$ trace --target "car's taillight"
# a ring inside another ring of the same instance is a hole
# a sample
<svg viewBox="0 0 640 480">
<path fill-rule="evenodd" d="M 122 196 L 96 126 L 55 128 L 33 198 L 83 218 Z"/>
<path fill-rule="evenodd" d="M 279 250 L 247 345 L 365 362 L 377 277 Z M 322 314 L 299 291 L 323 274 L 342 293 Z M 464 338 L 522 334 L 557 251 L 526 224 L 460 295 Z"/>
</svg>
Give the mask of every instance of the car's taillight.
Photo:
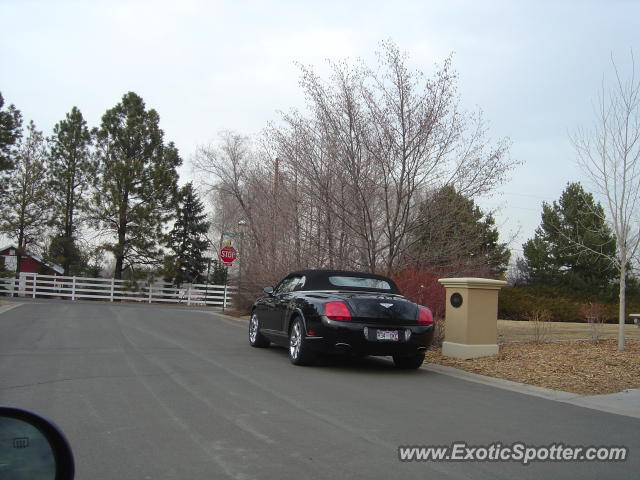
<svg viewBox="0 0 640 480">
<path fill-rule="evenodd" d="M 350 312 L 347 306 L 344 302 L 338 301 L 334 301 L 332 302 L 327 302 L 325 305 L 325 313 L 328 318 L 332 320 L 341 321 L 351 321 L 352 317 Z"/>
<path fill-rule="evenodd" d="M 425 307 L 419 305 L 418 324 L 423 325 L 429 325 L 433 324 L 433 316 L 431 310 Z"/>
</svg>

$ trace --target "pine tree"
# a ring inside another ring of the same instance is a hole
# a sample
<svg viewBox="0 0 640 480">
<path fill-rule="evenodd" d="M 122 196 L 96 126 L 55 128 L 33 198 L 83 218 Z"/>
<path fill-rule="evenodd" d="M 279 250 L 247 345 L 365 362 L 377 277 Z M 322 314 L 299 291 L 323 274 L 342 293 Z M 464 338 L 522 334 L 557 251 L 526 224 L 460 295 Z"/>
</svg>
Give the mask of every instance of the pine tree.
<svg viewBox="0 0 640 480">
<path fill-rule="evenodd" d="M 505 272 L 510 258 L 510 252 L 506 244 L 499 242 L 499 233 L 495 225 L 495 220 L 491 214 L 485 214 L 472 200 L 459 193 L 450 185 L 437 191 L 421 204 L 420 212 L 412 232 L 414 244 L 411 250 L 414 262 L 427 266 L 439 268 L 448 268 L 455 265 L 465 270 L 465 266 L 471 270 L 484 269 L 490 274 L 497 277 Z"/>
<path fill-rule="evenodd" d="M 228 281 L 228 268 L 223 265 L 222 260 L 214 259 L 211 264 L 211 269 L 209 279 L 209 283 L 216 285 L 226 285 Z"/>
<path fill-rule="evenodd" d="M 53 219 L 56 230 L 55 236 L 51 238 L 50 253 L 51 259 L 63 267 L 66 275 L 76 272 L 82 262 L 82 256 L 77 245 L 76 234 L 78 223 L 77 213 L 86 206 L 88 189 L 95 175 L 95 161 L 92 159 L 90 149 L 92 138 L 86 123 L 78 107 L 73 107 L 64 120 L 55 125 L 53 135 L 49 140 L 50 144 L 50 154 L 48 176 L 53 197 L 54 215 Z"/>
<path fill-rule="evenodd" d="M 94 225 L 104 232 L 112 234 L 115 240 L 101 245 L 104 249 L 113 253 L 116 261 L 114 276 L 120 279 L 125 268 L 140 264 L 151 265 L 159 263 L 161 254 L 159 247 L 163 228 L 172 215 L 177 189 L 178 175 L 176 169 L 181 163 L 177 149 L 172 142 L 165 145 L 163 132 L 159 127 L 159 115 L 154 109 L 146 109 L 143 99 L 132 91 L 123 96 L 122 101 L 103 115 L 100 128 L 96 131 L 98 166 L 96 190 L 91 203 L 91 215 Z"/>
<path fill-rule="evenodd" d="M 543 203 L 542 222 L 536 230 L 535 236 L 523 245 L 528 281 L 534 283 L 562 283 L 578 288 L 586 288 L 592 290 L 603 290 L 616 278 L 616 270 L 609 258 L 616 253 L 616 240 L 607 224 L 602 206 L 594 200 L 592 194 L 585 191 L 580 183 L 569 183 L 558 201 L 551 204 Z"/>
<path fill-rule="evenodd" d="M 185 282 L 200 283 L 204 281 L 204 275 L 207 260 L 204 255 L 208 245 L 206 234 L 209 228 L 209 224 L 206 220 L 205 207 L 198 197 L 193 188 L 192 183 L 188 183 L 179 191 L 175 224 L 168 237 L 168 245 L 173 253 L 167 261 L 172 267 L 167 279 L 174 282 L 178 286 Z"/>
<path fill-rule="evenodd" d="M 40 243 L 49 220 L 51 208 L 50 195 L 46 179 L 46 165 L 47 151 L 43 133 L 37 130 L 34 123 L 30 122 L 27 129 L 27 135 L 20 144 L 16 152 L 14 169 L 8 181 L 7 194 L 1 208 L 0 231 L 10 237 L 20 249 L 24 249 L 31 245 Z"/>
<path fill-rule="evenodd" d="M 14 105 L 10 105 L 7 110 L 3 110 L 4 100 L 0 92 L 0 195 L 4 193 L 6 182 L 6 174 L 14 168 L 14 157 L 16 153 L 16 148 L 19 144 L 22 134 L 22 116 L 19 110 L 16 109 Z"/>
</svg>

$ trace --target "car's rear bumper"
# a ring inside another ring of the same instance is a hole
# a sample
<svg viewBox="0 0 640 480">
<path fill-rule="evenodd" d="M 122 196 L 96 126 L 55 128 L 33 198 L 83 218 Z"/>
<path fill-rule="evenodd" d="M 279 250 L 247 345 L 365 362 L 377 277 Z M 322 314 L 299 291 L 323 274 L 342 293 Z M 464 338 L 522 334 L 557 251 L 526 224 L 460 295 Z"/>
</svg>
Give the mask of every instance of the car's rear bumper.
<svg viewBox="0 0 640 480">
<path fill-rule="evenodd" d="M 434 331 L 434 325 L 423 326 L 419 325 L 386 325 L 351 322 L 341 322 L 329 320 L 325 318 L 315 324 L 315 328 L 309 329 L 314 334 L 307 333 L 306 339 L 308 346 L 315 351 L 328 353 L 339 352 L 346 352 L 378 356 L 397 355 L 413 355 L 425 350 L 432 342 Z M 376 340 L 376 330 L 398 331 L 398 340 Z M 365 326 L 367 334 L 365 337 Z"/>
</svg>

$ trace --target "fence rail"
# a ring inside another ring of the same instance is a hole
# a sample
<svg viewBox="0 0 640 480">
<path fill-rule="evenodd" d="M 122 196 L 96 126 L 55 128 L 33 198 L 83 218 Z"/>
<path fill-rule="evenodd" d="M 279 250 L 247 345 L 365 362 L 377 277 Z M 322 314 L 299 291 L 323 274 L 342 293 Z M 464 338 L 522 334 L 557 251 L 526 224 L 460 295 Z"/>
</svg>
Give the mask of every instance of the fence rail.
<svg viewBox="0 0 640 480">
<path fill-rule="evenodd" d="M 100 278 L 55 276 L 30 273 L 21 273 L 19 278 L 8 278 L 0 279 L 0 294 L 12 296 L 49 297 L 68 298 L 72 300 L 85 299 L 93 299 L 115 301 L 134 301 L 148 303 L 172 303 L 177 304 L 216 306 L 224 309 L 229 307 L 232 297 L 235 292 L 235 287 L 226 285 L 188 284 L 179 289 L 169 284 L 156 282 L 152 283 Z"/>
</svg>

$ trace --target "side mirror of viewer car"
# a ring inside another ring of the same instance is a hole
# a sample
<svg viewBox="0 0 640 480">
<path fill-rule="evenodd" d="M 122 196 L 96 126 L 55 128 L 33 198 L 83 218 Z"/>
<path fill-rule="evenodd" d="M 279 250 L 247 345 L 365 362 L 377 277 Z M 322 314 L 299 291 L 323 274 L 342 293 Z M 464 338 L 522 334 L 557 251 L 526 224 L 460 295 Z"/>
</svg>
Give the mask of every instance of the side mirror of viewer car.
<svg viewBox="0 0 640 480">
<path fill-rule="evenodd" d="M 50 421 L 29 411 L 11 407 L 0 406 L 0 478 L 15 479 L 52 480 L 72 480 L 74 476 L 74 461 L 71 449 L 68 442 L 62 432 Z"/>
<path fill-rule="evenodd" d="M 266 294 L 270 295 L 272 294 L 274 290 L 272 286 L 267 286 L 263 288 L 263 290 Z"/>
</svg>

